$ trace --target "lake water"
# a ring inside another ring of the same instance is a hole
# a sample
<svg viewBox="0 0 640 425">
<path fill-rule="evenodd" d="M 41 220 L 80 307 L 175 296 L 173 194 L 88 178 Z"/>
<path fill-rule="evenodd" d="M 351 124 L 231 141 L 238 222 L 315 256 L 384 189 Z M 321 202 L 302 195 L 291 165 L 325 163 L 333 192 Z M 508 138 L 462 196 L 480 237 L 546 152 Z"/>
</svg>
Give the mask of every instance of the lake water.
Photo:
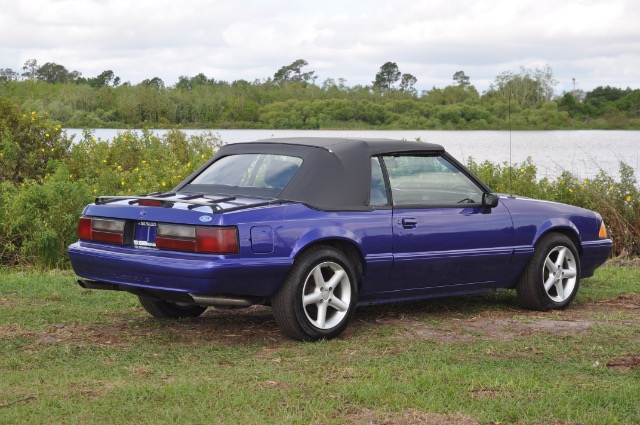
<svg viewBox="0 0 640 425">
<path fill-rule="evenodd" d="M 200 134 L 205 131 L 210 131 L 218 135 L 224 143 L 246 142 L 261 139 L 283 137 L 336 137 L 359 138 L 384 138 L 414 140 L 419 139 L 423 141 L 439 144 L 464 164 L 469 156 L 479 163 L 486 160 L 498 163 L 511 162 L 518 165 L 530 156 L 538 171 L 538 177 L 556 178 L 562 171 L 568 171 L 581 178 L 593 178 L 601 169 L 618 178 L 619 162 L 623 161 L 634 169 L 636 177 L 640 181 L 640 131 L 577 130 L 573 131 L 473 131 L 390 130 L 225 130 L 211 129 L 213 130 L 182 130 L 188 134 Z M 110 139 L 117 135 L 117 129 L 97 129 L 92 131 L 96 138 Z M 76 136 L 76 140 L 82 137 L 82 130 L 68 128 L 67 133 Z M 156 135 L 164 134 L 167 130 L 153 130 Z"/>
</svg>

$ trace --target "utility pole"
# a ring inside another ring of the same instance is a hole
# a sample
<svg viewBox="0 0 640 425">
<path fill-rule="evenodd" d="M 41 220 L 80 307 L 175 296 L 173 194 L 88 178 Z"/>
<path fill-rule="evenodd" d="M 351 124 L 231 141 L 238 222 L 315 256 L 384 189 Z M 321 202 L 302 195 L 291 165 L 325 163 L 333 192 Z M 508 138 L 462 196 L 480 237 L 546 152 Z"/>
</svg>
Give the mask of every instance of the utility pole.
<svg viewBox="0 0 640 425">
<path fill-rule="evenodd" d="M 573 79 L 572 77 L 573 85 L 573 90 L 575 93 L 575 79 L 576 81 L 575 76 Z"/>
</svg>

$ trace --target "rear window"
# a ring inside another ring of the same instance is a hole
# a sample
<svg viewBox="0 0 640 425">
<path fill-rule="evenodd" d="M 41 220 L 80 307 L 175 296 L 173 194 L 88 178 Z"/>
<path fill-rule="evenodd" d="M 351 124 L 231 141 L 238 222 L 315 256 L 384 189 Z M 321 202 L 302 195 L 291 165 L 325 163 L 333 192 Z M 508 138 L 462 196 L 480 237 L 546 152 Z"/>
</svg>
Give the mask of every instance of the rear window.
<svg viewBox="0 0 640 425">
<path fill-rule="evenodd" d="M 277 196 L 289 182 L 302 163 L 302 159 L 293 156 L 270 154 L 241 154 L 223 157 L 213 163 L 194 179 L 190 182 L 189 186 L 196 186 L 200 189 L 206 186 L 211 190 L 223 193 L 230 193 L 236 191 L 241 194 L 251 194 L 269 196 Z"/>
</svg>

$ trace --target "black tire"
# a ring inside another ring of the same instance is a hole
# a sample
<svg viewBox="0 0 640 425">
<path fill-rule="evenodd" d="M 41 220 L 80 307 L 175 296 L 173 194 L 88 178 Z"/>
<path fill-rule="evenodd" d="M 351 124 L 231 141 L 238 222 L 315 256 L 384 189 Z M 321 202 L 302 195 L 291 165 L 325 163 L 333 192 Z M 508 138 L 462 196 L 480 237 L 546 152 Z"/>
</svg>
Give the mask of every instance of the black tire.
<svg viewBox="0 0 640 425">
<path fill-rule="evenodd" d="M 357 302 L 357 276 L 353 265 L 347 256 L 339 250 L 326 246 L 316 246 L 301 254 L 295 261 L 280 289 L 272 299 L 272 306 L 275 319 L 284 334 L 296 340 L 309 341 L 334 338 L 343 332 L 353 316 Z M 306 299 L 306 306 L 302 299 Z"/>
<path fill-rule="evenodd" d="M 543 311 L 554 309 L 562 309 L 568 306 L 574 298 L 579 288 L 581 268 L 580 259 L 575 245 L 567 236 L 557 233 L 552 233 L 542 237 L 536 245 L 534 254 L 516 287 L 519 299 L 523 306 L 529 309 Z"/>
<path fill-rule="evenodd" d="M 208 307 L 196 305 L 182 305 L 167 301 L 157 300 L 139 296 L 139 301 L 144 309 L 155 318 L 166 319 L 194 318 L 202 315 L 207 308 Z"/>
</svg>

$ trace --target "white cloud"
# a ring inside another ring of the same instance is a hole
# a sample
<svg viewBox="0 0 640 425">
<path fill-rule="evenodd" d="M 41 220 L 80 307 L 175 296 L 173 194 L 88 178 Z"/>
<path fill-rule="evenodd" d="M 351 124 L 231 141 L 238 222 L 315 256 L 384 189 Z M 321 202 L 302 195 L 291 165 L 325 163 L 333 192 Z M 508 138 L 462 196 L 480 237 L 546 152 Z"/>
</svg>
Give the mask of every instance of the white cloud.
<svg viewBox="0 0 640 425">
<path fill-rule="evenodd" d="M 449 84 L 454 71 L 464 70 L 478 88 L 483 91 L 501 71 L 550 64 L 560 82 L 557 91 L 569 90 L 574 77 L 580 89 L 589 90 L 600 85 L 640 88 L 636 70 L 640 68 L 640 5 L 636 0 L 520 0 L 433 0 L 361 1 L 236 0 L 232 2 L 145 0 L 133 2 L 122 0 L 32 0 L 28 2 L 0 0 L 0 67 L 19 70 L 27 59 L 36 58 L 40 64 L 54 62 L 92 77 L 109 68 L 124 80 L 135 83 L 158 75 L 168 85 L 174 84 L 180 75 L 192 76 L 202 72 L 211 78 L 229 81 L 262 79 L 272 76 L 280 67 L 300 58 L 306 59 L 321 81 L 327 78 L 345 78 L 348 85 L 370 84 L 381 65 L 388 61 L 396 61 L 401 71 L 417 76 L 419 90 Z"/>
</svg>

